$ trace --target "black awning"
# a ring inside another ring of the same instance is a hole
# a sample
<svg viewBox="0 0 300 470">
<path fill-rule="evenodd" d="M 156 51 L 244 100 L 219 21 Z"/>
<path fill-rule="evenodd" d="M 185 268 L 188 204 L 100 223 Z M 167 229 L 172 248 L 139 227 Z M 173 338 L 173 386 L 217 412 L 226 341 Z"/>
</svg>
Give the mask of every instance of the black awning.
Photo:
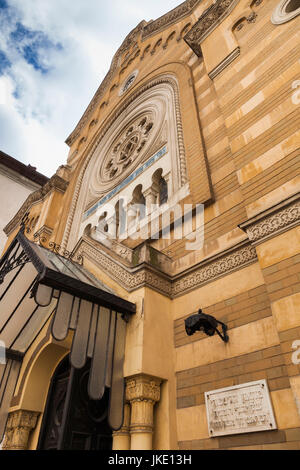
<svg viewBox="0 0 300 470">
<path fill-rule="evenodd" d="M 52 316 L 52 335 L 58 341 L 66 339 L 70 329 L 74 331 L 70 360 L 73 367 L 79 369 L 85 365 L 87 358 L 91 359 L 88 391 L 91 399 L 98 400 L 102 398 L 106 387 L 110 387 L 110 399 L 109 422 L 112 429 L 116 430 L 121 427 L 123 420 L 124 385 L 123 369 L 125 345 L 126 321 L 128 315 L 135 313 L 135 305 L 117 296 L 86 270 L 72 261 L 29 241 L 21 230 L 1 260 L 0 265 L 0 340 L 6 351 L 6 363 L 0 365 L 0 443 L 4 433 L 10 404 L 18 378 L 23 357 L 48 320 Z"/>
</svg>

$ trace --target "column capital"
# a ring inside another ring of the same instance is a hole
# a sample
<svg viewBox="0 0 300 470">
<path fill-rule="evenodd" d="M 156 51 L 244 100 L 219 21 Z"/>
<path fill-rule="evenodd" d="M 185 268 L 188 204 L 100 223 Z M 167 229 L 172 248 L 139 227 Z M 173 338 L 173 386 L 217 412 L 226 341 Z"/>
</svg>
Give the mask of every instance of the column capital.
<svg viewBox="0 0 300 470">
<path fill-rule="evenodd" d="M 140 374 L 135 376 L 127 378 L 126 381 L 126 399 L 131 403 L 137 401 L 149 401 L 153 403 L 160 401 L 160 385 L 162 380 L 158 378 L 144 374 Z"/>
</svg>

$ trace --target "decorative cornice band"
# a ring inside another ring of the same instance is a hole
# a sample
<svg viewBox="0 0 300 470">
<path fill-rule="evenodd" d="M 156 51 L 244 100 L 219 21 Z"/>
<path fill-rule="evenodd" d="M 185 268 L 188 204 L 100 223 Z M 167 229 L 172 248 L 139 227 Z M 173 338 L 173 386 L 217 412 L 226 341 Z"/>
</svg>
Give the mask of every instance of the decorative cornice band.
<svg viewBox="0 0 300 470">
<path fill-rule="evenodd" d="M 175 298 L 185 294 L 219 278 L 256 261 L 257 257 L 255 248 L 250 245 L 240 247 L 226 254 L 221 254 L 218 258 L 214 258 L 211 262 L 204 262 L 192 268 L 187 272 L 176 276 L 168 275 L 146 262 L 143 263 L 137 267 L 128 267 L 93 246 L 83 238 L 78 246 L 76 253 L 94 262 L 101 269 L 124 287 L 127 291 L 131 292 L 142 287 L 148 287 L 157 291 L 170 298 Z"/>
<path fill-rule="evenodd" d="M 16 228 L 22 219 L 25 214 L 30 208 L 33 204 L 42 200 L 53 190 L 57 190 L 64 193 L 67 188 L 69 183 L 65 180 L 56 174 L 50 178 L 50 179 L 44 186 L 30 194 L 12 220 L 5 226 L 3 230 L 7 236 Z"/>
<path fill-rule="evenodd" d="M 184 37 L 185 42 L 190 46 L 197 56 L 201 57 L 202 53 L 200 45 L 203 40 L 214 30 L 233 9 L 235 7 L 239 0 L 218 0 L 205 11 L 188 33 Z"/>
<path fill-rule="evenodd" d="M 256 245 L 285 231 L 292 228 L 292 227 L 300 224 L 300 196 L 299 194 L 282 203 L 278 204 L 262 215 L 257 216 L 240 225 L 240 228 L 246 232 L 253 245 Z"/>
</svg>

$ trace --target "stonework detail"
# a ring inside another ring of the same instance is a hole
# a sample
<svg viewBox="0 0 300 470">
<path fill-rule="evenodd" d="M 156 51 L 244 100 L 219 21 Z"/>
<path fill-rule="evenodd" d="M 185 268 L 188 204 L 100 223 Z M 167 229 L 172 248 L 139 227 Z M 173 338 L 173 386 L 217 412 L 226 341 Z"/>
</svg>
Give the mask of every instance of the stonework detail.
<svg viewBox="0 0 300 470">
<path fill-rule="evenodd" d="M 38 417 L 40 413 L 38 412 L 22 410 L 19 410 L 14 412 L 10 413 L 7 424 L 6 429 L 6 433 L 4 442 L 3 446 L 3 450 L 28 450 L 28 445 L 29 435 L 32 430 L 36 427 Z"/>
<path fill-rule="evenodd" d="M 75 252 L 78 256 L 86 257 L 92 261 L 129 291 L 133 291 L 143 286 L 146 286 L 158 291 L 171 298 L 183 295 L 189 291 L 200 287 L 204 284 L 213 281 L 219 277 L 228 274 L 233 271 L 257 260 L 256 249 L 250 245 L 239 248 L 228 254 L 214 261 L 206 262 L 204 266 L 199 265 L 192 268 L 190 273 L 173 278 L 171 274 L 167 274 L 147 264 L 142 264 L 138 269 L 126 266 L 122 263 L 115 260 L 110 256 L 99 250 L 83 239 L 79 244 Z"/>
<path fill-rule="evenodd" d="M 202 56 L 200 44 L 205 38 L 219 23 L 222 20 L 228 15 L 233 7 L 237 4 L 237 0 L 217 0 L 212 6 L 207 9 L 191 29 L 184 38 L 185 41 L 198 56 Z"/>
<path fill-rule="evenodd" d="M 263 240 L 267 238 L 293 226 L 300 223 L 300 200 L 291 203 L 287 206 L 282 208 L 278 208 L 277 211 L 263 217 L 262 219 L 256 220 L 256 217 L 252 222 L 251 220 L 241 225 L 241 228 L 245 230 L 251 242 L 258 242 Z"/>
<path fill-rule="evenodd" d="M 257 257 L 255 248 L 248 246 L 228 255 L 204 267 L 197 270 L 193 273 L 183 277 L 179 280 L 174 282 L 172 292 L 173 297 L 198 287 L 205 283 L 213 280 L 236 269 L 246 265 L 250 262 L 256 261 Z"/>
<path fill-rule="evenodd" d="M 116 180 L 121 175 L 123 179 L 125 174 L 131 171 L 132 165 L 142 154 L 141 153 L 147 143 L 148 139 L 153 127 L 153 122 L 151 115 L 147 114 L 127 126 L 125 130 L 115 140 L 112 144 L 104 160 L 101 164 L 99 171 L 99 180 L 105 182 L 110 182 Z"/>
<path fill-rule="evenodd" d="M 130 430 L 131 434 L 149 433 L 153 433 L 153 408 L 155 404 L 160 401 L 160 385 L 162 380 L 142 374 L 132 378 L 128 378 L 126 382 L 126 399 L 130 402 L 131 408 L 131 421 Z"/>
<path fill-rule="evenodd" d="M 70 146 L 74 143 L 79 136 L 82 130 L 86 125 L 97 107 L 100 101 L 114 77 L 119 65 L 122 55 L 129 49 L 134 47 L 137 43 L 139 38 L 145 39 L 150 36 L 166 28 L 173 23 L 179 21 L 186 16 L 191 13 L 194 8 L 199 4 L 201 0 L 187 0 L 176 8 L 154 21 L 149 22 L 143 21 L 134 28 L 125 39 L 113 58 L 110 69 L 95 94 L 92 100 L 75 129 L 66 140 L 66 143 Z"/>
<path fill-rule="evenodd" d="M 160 388 L 161 380 L 156 378 L 150 377 L 142 374 L 133 378 L 127 379 L 126 384 L 126 399 L 131 403 L 135 401 L 139 401 L 143 400 L 150 401 L 154 403 L 160 401 Z"/>
</svg>

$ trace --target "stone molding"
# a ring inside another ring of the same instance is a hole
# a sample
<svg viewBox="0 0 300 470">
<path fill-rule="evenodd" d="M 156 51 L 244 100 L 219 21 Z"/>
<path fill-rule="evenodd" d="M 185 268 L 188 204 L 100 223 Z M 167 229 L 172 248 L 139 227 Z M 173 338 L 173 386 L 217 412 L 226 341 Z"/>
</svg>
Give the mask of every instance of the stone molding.
<svg viewBox="0 0 300 470">
<path fill-rule="evenodd" d="M 47 197 L 51 191 L 56 190 L 64 193 L 67 188 L 69 183 L 64 179 L 59 176 L 60 175 L 54 174 L 50 179 L 44 186 L 29 195 L 19 210 L 11 221 L 7 224 L 3 230 L 7 236 L 15 229 L 17 228 L 26 212 L 30 209 L 32 205 L 45 199 L 46 195 Z"/>
<path fill-rule="evenodd" d="M 126 378 L 126 400 L 132 404 L 133 402 L 138 401 L 149 401 L 155 403 L 160 401 L 160 385 L 163 381 L 161 379 L 144 374 L 140 374 L 132 377 Z"/>
<path fill-rule="evenodd" d="M 30 432 L 36 427 L 38 417 L 40 414 L 39 412 L 23 410 L 18 410 L 9 414 L 6 428 L 6 432 L 3 446 L 3 450 L 28 450 L 28 441 Z"/>
<path fill-rule="evenodd" d="M 259 244 L 272 237 L 292 228 L 300 223 L 300 194 L 292 197 L 282 203 L 278 204 L 262 214 L 260 214 L 239 225 L 239 227 L 247 233 L 249 239 L 253 245 Z"/>
<path fill-rule="evenodd" d="M 184 141 L 182 121 L 180 106 L 179 89 L 177 81 L 174 75 L 164 74 L 154 79 L 152 79 L 146 83 L 141 85 L 135 92 L 128 96 L 114 112 L 110 116 L 95 139 L 90 144 L 86 150 L 86 156 L 79 176 L 78 176 L 67 221 L 62 243 L 63 248 L 66 249 L 69 242 L 70 235 L 75 215 L 75 211 L 80 212 L 81 208 L 79 206 L 78 202 L 84 180 L 85 173 L 92 158 L 102 140 L 118 117 L 127 109 L 130 104 L 136 100 L 146 92 L 159 85 L 167 85 L 171 86 L 174 97 L 174 102 L 176 121 L 178 152 L 180 176 L 181 180 L 181 185 L 187 184 L 187 168 Z"/>
<path fill-rule="evenodd" d="M 202 53 L 200 45 L 203 40 L 226 18 L 237 4 L 239 0 L 218 0 L 206 10 L 191 29 L 184 37 L 185 42 L 188 44 L 198 57 L 202 57 Z"/>
<path fill-rule="evenodd" d="M 101 249 L 95 247 L 86 238 L 82 238 L 75 249 L 74 252 L 78 255 L 88 259 L 93 262 L 102 270 L 115 280 L 128 291 L 131 292 L 142 287 L 148 287 L 153 289 L 172 299 L 185 294 L 234 271 L 242 268 L 253 262 L 257 261 L 256 249 L 250 245 L 243 244 L 235 248 L 196 265 L 190 268 L 187 272 L 172 276 L 172 267 L 169 268 L 169 274 L 145 261 L 136 266 L 129 266 L 124 264 L 121 259 L 117 260 Z"/>
<path fill-rule="evenodd" d="M 129 436 L 130 432 L 130 405 L 127 403 L 125 403 L 124 406 L 124 416 L 123 425 L 118 431 L 114 431 L 113 434 L 114 438 L 116 436 Z"/>
</svg>

